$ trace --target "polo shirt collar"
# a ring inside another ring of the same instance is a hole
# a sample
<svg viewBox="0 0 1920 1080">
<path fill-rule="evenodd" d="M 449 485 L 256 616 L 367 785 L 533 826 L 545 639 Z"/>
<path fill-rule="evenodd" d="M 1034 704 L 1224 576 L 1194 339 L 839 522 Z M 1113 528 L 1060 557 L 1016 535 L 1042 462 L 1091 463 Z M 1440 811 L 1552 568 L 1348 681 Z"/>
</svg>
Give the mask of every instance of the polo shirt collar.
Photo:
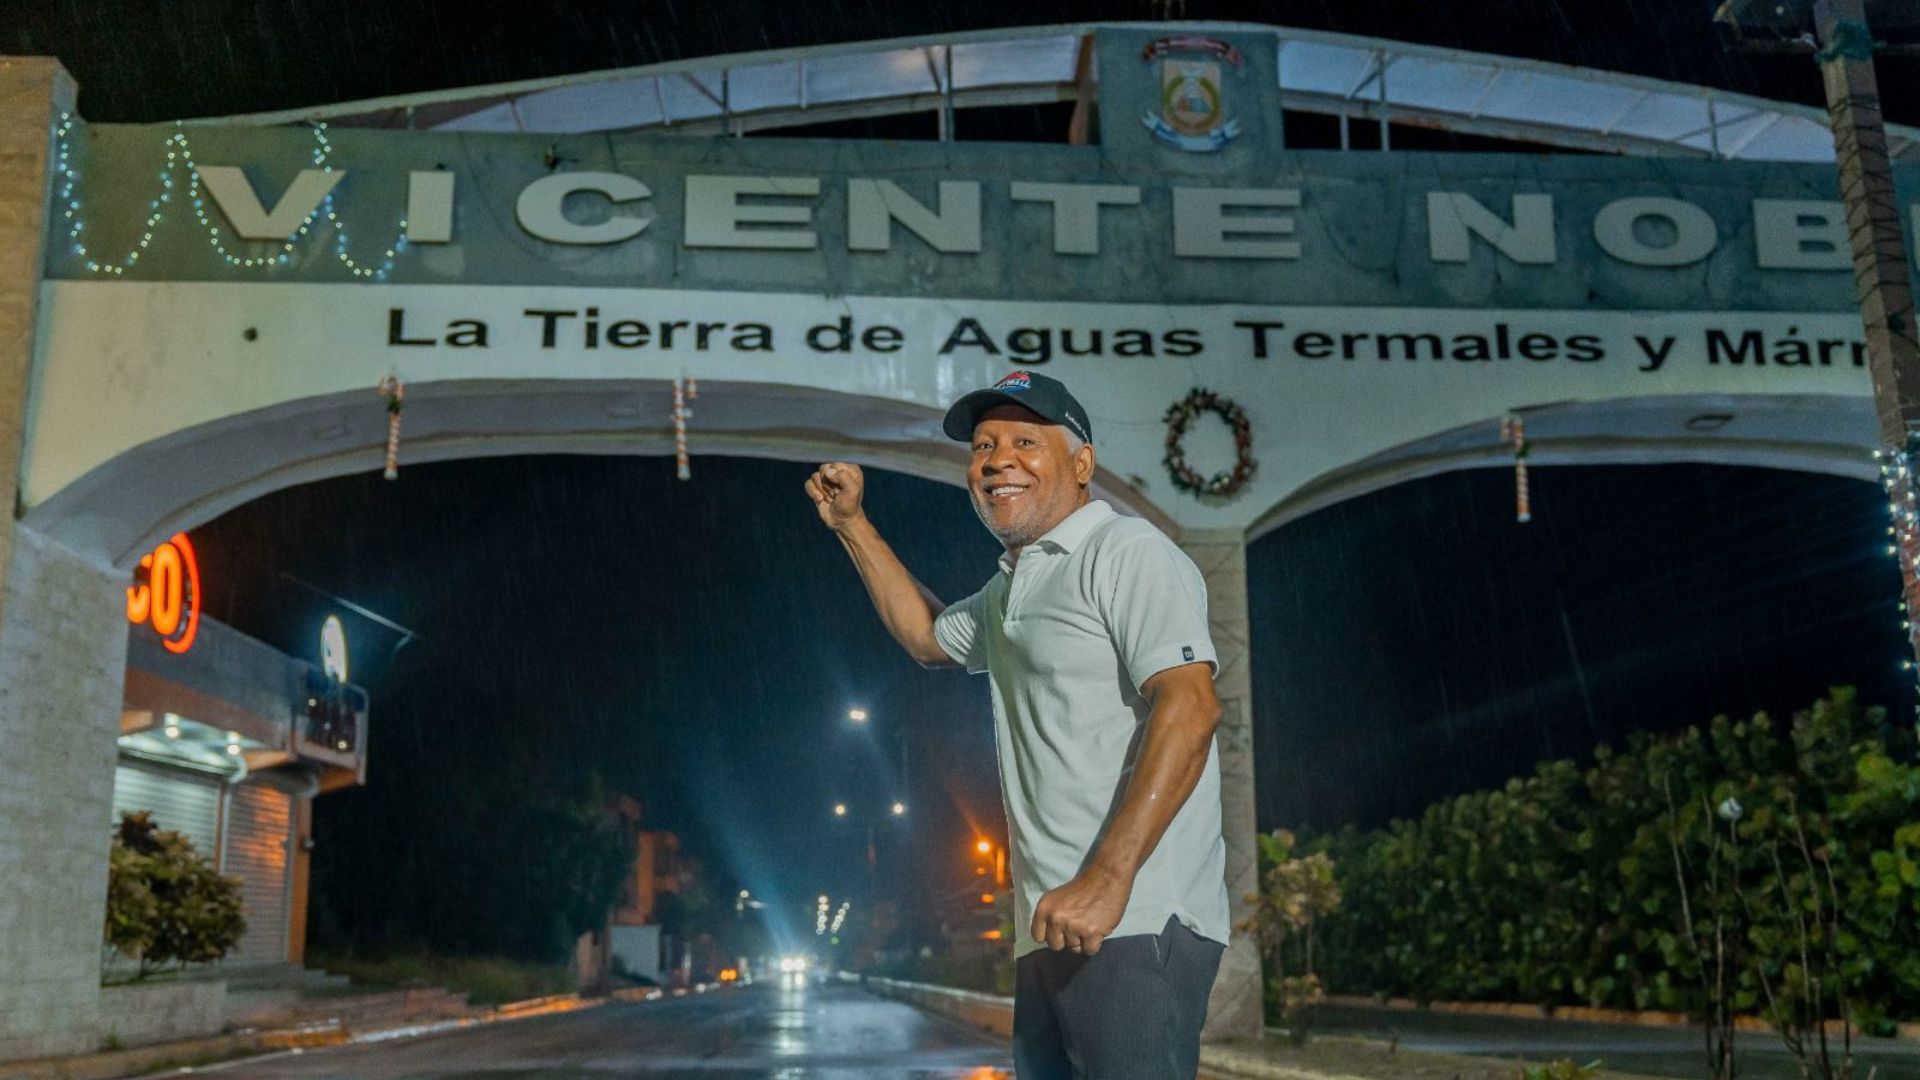
<svg viewBox="0 0 1920 1080">
<path fill-rule="evenodd" d="M 1079 547 L 1094 529 L 1117 514 L 1105 500 L 1094 499 L 1076 510 L 1047 533 L 1028 546 L 1026 550 L 1042 547 L 1067 554 Z M 1004 552 L 999 559 L 999 566 L 1004 572 L 1013 573 L 1014 564 L 1010 556 Z"/>
</svg>

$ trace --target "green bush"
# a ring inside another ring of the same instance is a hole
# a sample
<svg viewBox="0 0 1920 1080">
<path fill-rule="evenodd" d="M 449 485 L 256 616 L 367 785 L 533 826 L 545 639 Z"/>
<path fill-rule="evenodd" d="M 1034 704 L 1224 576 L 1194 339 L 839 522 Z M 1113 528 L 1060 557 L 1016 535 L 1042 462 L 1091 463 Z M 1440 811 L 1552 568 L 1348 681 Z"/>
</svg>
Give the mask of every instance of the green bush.
<svg viewBox="0 0 1920 1080">
<path fill-rule="evenodd" d="M 1333 857 L 1343 904 L 1319 921 L 1320 969 L 1330 990 L 1437 1000 L 1490 1000 L 1684 1011 L 1710 1021 L 1760 1014 L 1804 1048 L 1817 1048 L 1820 1018 L 1846 1015 L 1871 1029 L 1920 1016 L 1920 777 L 1911 729 L 1890 727 L 1882 710 L 1860 708 L 1851 691 L 1839 689 L 1782 727 L 1763 714 L 1741 722 L 1722 717 L 1673 737 L 1636 737 L 1620 752 L 1600 750 L 1591 769 L 1554 761 L 1496 791 L 1470 793 L 1432 805 L 1421 817 L 1366 834 L 1350 829 L 1302 846 Z"/>
<path fill-rule="evenodd" d="M 210 861 L 197 853 L 184 835 L 155 827 L 148 812 L 125 813 L 111 843 L 104 942 L 119 954 L 138 961 L 141 976 L 158 967 L 217 961 L 237 944 L 245 929 L 238 879 L 221 876 Z"/>
<path fill-rule="evenodd" d="M 1339 907 L 1342 900 L 1333 859 L 1324 851 L 1295 856 L 1296 836 L 1283 828 L 1258 836 L 1261 891 L 1246 898 L 1253 906 L 1253 915 L 1239 927 L 1254 933 L 1260 945 L 1266 969 L 1265 997 L 1271 1001 L 1273 1012 L 1295 1046 L 1306 1044 L 1314 1010 L 1324 999 L 1324 989 L 1314 967 L 1317 923 Z"/>
</svg>

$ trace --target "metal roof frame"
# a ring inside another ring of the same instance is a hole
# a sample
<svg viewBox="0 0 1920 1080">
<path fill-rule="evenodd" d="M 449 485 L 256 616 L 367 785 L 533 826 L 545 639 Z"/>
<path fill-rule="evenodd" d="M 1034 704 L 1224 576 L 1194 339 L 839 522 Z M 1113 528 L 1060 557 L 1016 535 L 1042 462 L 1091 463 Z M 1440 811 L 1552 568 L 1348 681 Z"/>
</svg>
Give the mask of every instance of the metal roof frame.
<svg viewBox="0 0 1920 1080">
<path fill-rule="evenodd" d="M 1644 156 L 1831 162 L 1834 147 L 1823 109 L 1640 76 L 1381 39 L 1248 23 L 1118 23 L 1054 25 L 733 54 L 532 80 L 194 121 L 238 125 L 314 123 L 394 129 L 549 134 L 656 131 L 735 135 L 859 118 L 926 112 L 941 116 L 940 137 L 951 139 L 954 110 L 1076 101 L 1081 89 L 1076 76 L 1083 40 L 1102 26 L 1182 33 L 1256 32 L 1274 34 L 1283 104 L 1292 110 L 1377 122 L 1393 121 L 1553 147 Z M 1896 161 L 1920 160 L 1920 128 L 1888 124 L 1889 150 Z"/>
</svg>

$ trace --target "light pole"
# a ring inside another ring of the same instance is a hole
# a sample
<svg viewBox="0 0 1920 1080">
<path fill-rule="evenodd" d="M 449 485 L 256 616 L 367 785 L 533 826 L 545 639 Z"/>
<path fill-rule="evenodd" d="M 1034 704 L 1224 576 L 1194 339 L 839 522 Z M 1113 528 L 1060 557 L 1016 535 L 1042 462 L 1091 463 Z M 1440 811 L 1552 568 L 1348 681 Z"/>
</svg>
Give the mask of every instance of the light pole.
<svg viewBox="0 0 1920 1080">
<path fill-rule="evenodd" d="M 903 726 L 896 722 L 888 725 L 885 736 L 892 739 L 898 752 L 898 765 L 896 798 L 888 807 L 890 817 L 897 821 L 906 815 L 906 805 L 901 799 L 911 796 L 911 778 L 908 740 Z M 913 907 L 918 891 L 914 852 L 910 844 L 906 850 L 905 882 L 893 894 L 901 903 L 902 913 Z M 877 898 L 877 824 L 868 822 L 868 863 L 869 899 Z M 865 706 L 852 706 L 847 711 L 847 720 L 852 726 L 865 729 L 874 726 L 874 715 Z"/>
</svg>

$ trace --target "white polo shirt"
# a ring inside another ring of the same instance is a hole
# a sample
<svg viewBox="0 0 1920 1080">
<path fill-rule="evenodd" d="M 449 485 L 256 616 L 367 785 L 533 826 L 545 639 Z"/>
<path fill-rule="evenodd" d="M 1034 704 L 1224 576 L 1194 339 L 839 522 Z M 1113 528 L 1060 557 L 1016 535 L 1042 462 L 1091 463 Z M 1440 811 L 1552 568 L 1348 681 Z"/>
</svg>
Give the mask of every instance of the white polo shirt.
<svg viewBox="0 0 1920 1080">
<path fill-rule="evenodd" d="M 976 594 L 943 610 L 933 625 L 939 645 L 968 671 L 989 674 L 1002 790 L 1011 830 L 1017 956 L 1045 947 L 1031 940 L 1032 911 L 1042 894 L 1071 880 L 1084 866 L 1122 800 L 1151 708 L 1139 688 L 1161 670 L 1199 661 L 1218 666 L 1208 629 L 1205 583 L 1196 565 L 1167 537 L 1145 520 L 1120 516 L 1105 502 L 1093 500 L 1023 550 L 1016 566 L 1003 554 L 999 573 Z M 1231 925 L 1225 883 L 1218 749 L 1214 744 L 1197 786 L 1138 873 L 1128 906 L 1112 936 L 1160 933 L 1171 914 L 1201 936 L 1226 943 Z"/>
</svg>

